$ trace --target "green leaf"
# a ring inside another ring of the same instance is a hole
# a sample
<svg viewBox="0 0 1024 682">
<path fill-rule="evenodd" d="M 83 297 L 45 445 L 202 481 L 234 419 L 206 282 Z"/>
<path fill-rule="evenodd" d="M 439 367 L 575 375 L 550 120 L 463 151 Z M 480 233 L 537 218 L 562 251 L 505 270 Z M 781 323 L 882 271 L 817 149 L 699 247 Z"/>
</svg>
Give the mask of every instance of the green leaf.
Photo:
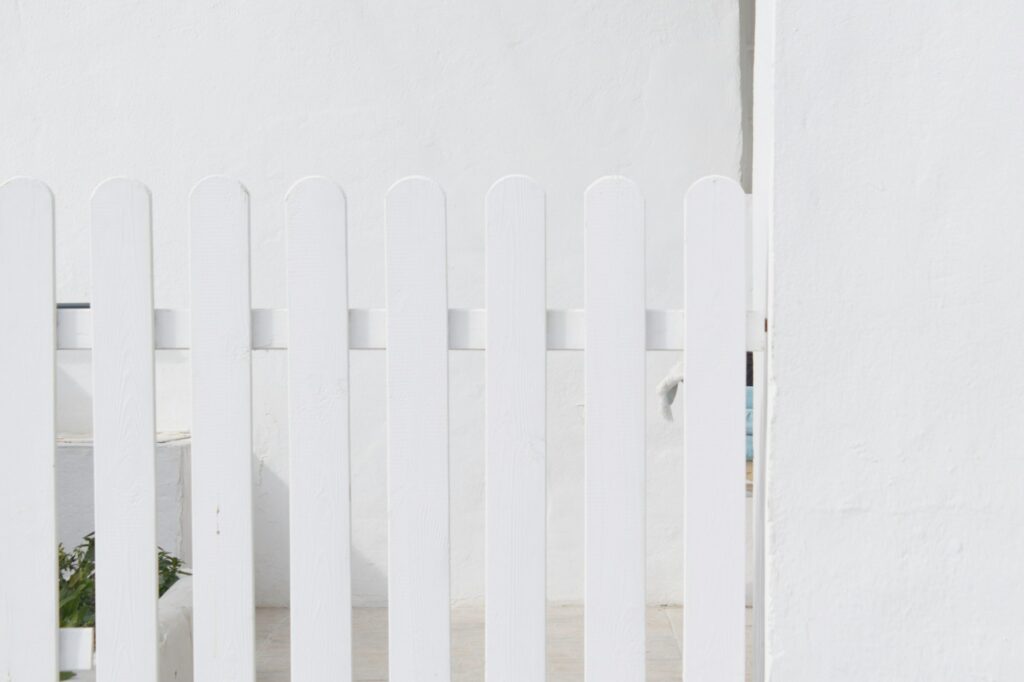
<svg viewBox="0 0 1024 682">
<path fill-rule="evenodd" d="M 60 627 L 95 627 L 95 535 L 91 533 L 86 535 L 81 544 L 67 552 L 62 545 L 58 545 Z M 181 575 L 189 575 L 180 559 L 162 549 L 158 549 L 157 558 L 158 578 L 158 596 L 162 596 L 172 586 L 178 581 Z"/>
</svg>

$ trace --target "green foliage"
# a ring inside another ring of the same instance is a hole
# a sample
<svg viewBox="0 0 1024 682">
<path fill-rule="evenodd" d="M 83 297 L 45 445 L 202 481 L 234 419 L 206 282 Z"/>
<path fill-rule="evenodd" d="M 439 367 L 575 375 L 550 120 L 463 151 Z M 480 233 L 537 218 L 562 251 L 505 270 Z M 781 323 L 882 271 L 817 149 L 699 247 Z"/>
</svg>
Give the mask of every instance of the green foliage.
<svg viewBox="0 0 1024 682">
<path fill-rule="evenodd" d="M 174 556 L 161 548 L 158 548 L 158 564 L 159 576 L 158 595 L 161 596 L 167 592 L 179 579 L 183 575 L 191 575 L 184 568 L 184 562 L 179 558 Z"/>
<path fill-rule="evenodd" d="M 68 551 L 61 545 L 57 546 L 60 574 L 59 587 L 60 627 L 95 627 L 95 534 L 89 533 L 78 546 Z M 158 594 L 162 595 L 175 584 L 181 575 L 189 575 L 180 559 L 159 548 L 158 553 L 159 585 Z"/>
<path fill-rule="evenodd" d="M 95 627 L 95 539 L 93 533 L 86 536 L 81 544 L 69 551 L 64 550 L 63 545 L 58 545 L 60 627 Z"/>
</svg>

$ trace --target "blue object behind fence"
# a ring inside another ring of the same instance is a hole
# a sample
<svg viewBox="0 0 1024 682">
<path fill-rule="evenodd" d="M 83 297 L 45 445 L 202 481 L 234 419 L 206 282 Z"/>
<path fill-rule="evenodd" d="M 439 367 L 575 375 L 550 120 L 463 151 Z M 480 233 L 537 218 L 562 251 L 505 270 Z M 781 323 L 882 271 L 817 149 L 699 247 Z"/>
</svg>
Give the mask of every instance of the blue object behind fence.
<svg viewBox="0 0 1024 682">
<path fill-rule="evenodd" d="M 753 457 L 753 388 L 749 386 L 746 389 L 746 461 L 752 461 Z"/>
</svg>

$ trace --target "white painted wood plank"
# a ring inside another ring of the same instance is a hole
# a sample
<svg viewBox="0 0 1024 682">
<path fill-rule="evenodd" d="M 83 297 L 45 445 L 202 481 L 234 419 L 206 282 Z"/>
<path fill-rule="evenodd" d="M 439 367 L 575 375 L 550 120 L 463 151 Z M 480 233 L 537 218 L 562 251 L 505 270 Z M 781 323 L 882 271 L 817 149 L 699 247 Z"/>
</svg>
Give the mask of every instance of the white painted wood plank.
<svg viewBox="0 0 1024 682">
<path fill-rule="evenodd" d="M 765 536 L 764 532 L 765 514 L 765 456 L 766 358 L 764 352 L 754 352 L 753 357 L 753 483 L 752 517 L 753 553 L 752 600 L 753 612 L 752 643 L 753 655 L 752 667 L 756 679 L 759 674 L 763 680 L 765 631 L 764 611 L 765 569 Z"/>
<path fill-rule="evenodd" d="M 685 200 L 686 347 L 683 392 L 685 470 L 684 497 L 684 573 L 683 676 L 689 681 L 742 682 L 745 668 L 745 465 L 744 448 L 746 260 L 745 251 L 745 200 L 741 188 L 733 181 L 722 177 L 704 178 L 689 189 Z"/>
<path fill-rule="evenodd" d="M 585 345 L 585 315 L 583 309 L 547 310 L 547 350 L 583 350 Z M 449 349 L 454 350 L 484 350 L 486 346 L 486 309 L 450 309 L 448 313 L 449 331 Z M 349 309 L 349 347 L 353 350 L 381 350 L 386 348 L 386 309 Z M 647 350 L 683 350 L 684 310 L 647 310 Z M 288 348 L 288 311 L 284 309 L 253 309 L 252 314 L 252 346 L 254 350 L 275 350 Z M 155 341 L 157 350 L 187 350 L 190 344 L 189 315 L 187 310 L 157 309 L 155 313 Z M 87 349 L 92 347 L 91 311 L 87 309 L 60 309 L 58 313 L 58 348 L 62 350 Z M 764 311 L 759 309 L 747 312 L 747 351 L 764 351 Z"/>
<path fill-rule="evenodd" d="M 249 255 L 249 203 L 247 190 L 235 180 L 212 176 L 200 182 L 192 191 L 190 202 L 191 244 L 191 356 L 193 389 L 192 476 L 194 639 L 195 682 L 254 682 L 254 617 L 251 435 L 251 321 Z"/>
<path fill-rule="evenodd" d="M 307 682 L 348 682 L 352 680 L 351 564 L 347 264 L 346 198 L 340 187 L 326 179 L 315 177 L 302 180 L 290 190 L 287 199 L 289 347 L 288 372 L 290 483 L 290 584 L 291 680 Z"/>
<path fill-rule="evenodd" d="M 0 375 L 4 384 L 0 394 L 0 430 L 7 439 L 0 453 L 0 543 L 4 556 L 0 563 L 0 678 L 7 682 L 36 682 L 56 679 L 58 654 L 57 619 L 57 579 L 54 460 L 55 452 L 55 391 L 54 210 L 52 192 L 41 182 L 19 177 L 0 186 L 0 308 L 9 321 L 15 322 L 14 333 L 5 333 L 0 341 Z"/>
<path fill-rule="evenodd" d="M 585 194 L 584 246 L 586 323 L 586 348 L 584 361 L 586 413 L 585 552 L 585 677 L 588 682 L 645 682 L 645 496 L 646 488 L 645 465 L 645 268 L 644 201 L 634 182 L 620 177 L 607 177 L 593 183 Z"/>
<path fill-rule="evenodd" d="M 486 293 L 487 297 L 486 356 L 486 576 L 485 679 L 489 682 L 543 682 L 545 675 L 546 536 L 546 422 L 545 195 L 539 186 L 528 177 L 510 176 L 493 185 L 486 198 Z"/>
<path fill-rule="evenodd" d="M 387 195 L 387 232 L 388 496 L 389 677 L 392 682 L 448 681 L 450 676 L 448 408 L 448 349 L 445 197 L 439 185 L 425 178 L 413 177 L 396 183 Z"/>
<path fill-rule="evenodd" d="M 154 339 L 150 192 L 144 185 L 120 177 L 102 183 L 93 194 L 91 223 L 93 288 L 93 406 L 96 557 L 97 678 L 98 682 L 157 681 L 157 570 L 156 553 Z"/>
<path fill-rule="evenodd" d="M 751 307 L 758 308 L 765 313 L 757 320 L 763 344 L 753 352 L 753 444 L 754 448 L 753 477 L 753 507 L 752 520 L 754 564 L 753 585 L 752 671 L 754 682 L 764 682 L 765 628 L 764 592 L 765 582 L 765 540 L 764 536 L 765 510 L 765 488 L 766 476 L 765 439 L 767 331 L 768 247 L 768 220 L 764 198 L 754 201 L 752 196 L 748 196 L 747 215 L 750 238 Z"/>
</svg>

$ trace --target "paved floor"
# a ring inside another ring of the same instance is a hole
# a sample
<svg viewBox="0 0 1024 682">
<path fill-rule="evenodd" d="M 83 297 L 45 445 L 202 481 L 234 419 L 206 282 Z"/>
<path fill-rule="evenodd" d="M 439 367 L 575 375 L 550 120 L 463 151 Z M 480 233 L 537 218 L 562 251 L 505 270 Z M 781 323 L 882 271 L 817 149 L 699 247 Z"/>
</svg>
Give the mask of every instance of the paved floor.
<svg viewBox="0 0 1024 682">
<path fill-rule="evenodd" d="M 555 606 L 548 609 L 548 682 L 582 682 L 583 627 L 583 612 L 580 606 Z M 647 682 L 678 682 L 681 678 L 681 640 L 682 610 L 678 607 L 649 607 L 647 614 Z M 383 608 L 359 608 L 354 611 L 354 678 L 360 682 L 387 681 L 387 611 Z M 257 609 L 256 629 L 257 643 L 256 663 L 258 682 L 289 682 L 289 634 L 288 609 Z M 483 613 L 479 608 L 456 607 L 452 615 L 452 648 L 453 682 L 483 682 L 484 648 Z M 747 643 L 749 661 L 750 635 L 750 612 L 748 608 Z"/>
<path fill-rule="evenodd" d="M 583 682 L 583 609 L 578 606 L 553 606 L 548 609 L 548 643 L 547 682 Z M 679 682 L 681 678 L 681 643 L 682 609 L 678 607 L 649 607 L 647 613 L 647 682 Z M 360 682 L 381 682 L 387 680 L 387 610 L 383 608 L 357 608 L 354 612 L 354 679 Z M 256 614 L 256 658 L 257 682 L 289 682 L 289 614 L 287 608 L 259 608 Z M 483 682 L 484 638 L 482 608 L 456 607 L 452 615 L 452 648 L 453 682 Z M 747 679 L 750 680 L 751 612 L 747 609 Z M 77 674 L 74 682 L 94 682 L 94 671 Z"/>
</svg>

